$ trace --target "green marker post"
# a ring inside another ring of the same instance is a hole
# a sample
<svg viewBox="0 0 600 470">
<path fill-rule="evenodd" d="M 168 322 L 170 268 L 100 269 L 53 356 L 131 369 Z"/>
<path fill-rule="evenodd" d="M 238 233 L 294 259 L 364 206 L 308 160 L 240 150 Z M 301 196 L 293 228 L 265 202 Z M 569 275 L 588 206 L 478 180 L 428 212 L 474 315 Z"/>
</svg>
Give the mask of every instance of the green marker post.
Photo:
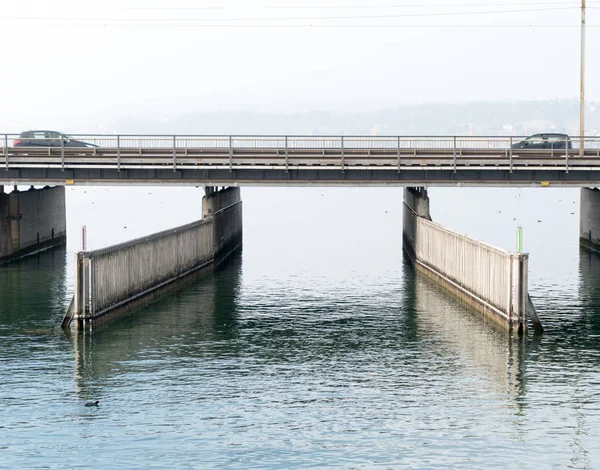
<svg viewBox="0 0 600 470">
<path fill-rule="evenodd" d="M 517 252 L 520 253 L 522 252 L 522 231 L 523 231 L 521 226 L 518 226 L 517 229 Z"/>
</svg>

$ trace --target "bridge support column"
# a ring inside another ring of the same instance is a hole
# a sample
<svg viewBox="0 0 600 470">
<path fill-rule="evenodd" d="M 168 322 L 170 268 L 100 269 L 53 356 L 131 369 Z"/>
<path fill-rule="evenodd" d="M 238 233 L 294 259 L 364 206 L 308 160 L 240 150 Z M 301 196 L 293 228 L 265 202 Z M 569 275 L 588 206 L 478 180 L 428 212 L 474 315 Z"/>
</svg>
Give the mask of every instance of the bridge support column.
<svg viewBox="0 0 600 470">
<path fill-rule="evenodd" d="M 241 247 L 242 241 L 242 209 L 241 192 L 239 187 L 229 187 L 219 190 L 215 187 L 206 187 L 202 203 L 202 209 L 203 219 L 214 218 L 213 230 L 214 256 L 216 265 L 226 258 L 232 252 Z"/>
<path fill-rule="evenodd" d="M 6 194 L 0 190 L 0 263 L 10 261 L 47 248 L 66 243 L 66 228 L 65 187 L 47 187 L 42 189 L 30 189 L 22 192 L 16 191 Z"/>
<path fill-rule="evenodd" d="M 424 218 L 431 221 L 429 199 L 426 188 L 420 187 L 404 187 L 403 238 L 403 248 L 414 261 L 415 259 L 415 251 L 417 233 L 416 230 L 415 216 Z"/>
<path fill-rule="evenodd" d="M 580 246 L 595 251 L 600 252 L 600 190 L 597 188 L 582 188 L 580 195 Z"/>
</svg>

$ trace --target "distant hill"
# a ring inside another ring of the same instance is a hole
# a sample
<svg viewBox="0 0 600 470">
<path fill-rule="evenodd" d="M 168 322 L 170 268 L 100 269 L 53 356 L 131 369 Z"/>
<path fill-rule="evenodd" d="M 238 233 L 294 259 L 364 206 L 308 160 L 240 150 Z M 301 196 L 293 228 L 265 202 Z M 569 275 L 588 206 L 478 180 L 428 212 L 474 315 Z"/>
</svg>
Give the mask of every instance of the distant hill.
<svg viewBox="0 0 600 470">
<path fill-rule="evenodd" d="M 124 120 L 117 122 L 115 127 L 119 133 L 215 134 L 292 134 L 333 135 L 348 134 L 381 135 L 470 135 L 525 135 L 537 132 L 550 131 L 567 132 L 575 136 L 579 131 L 579 102 L 575 100 L 549 100 L 545 101 L 479 102 L 459 104 L 429 104 L 400 106 L 366 112 L 348 113 L 321 111 L 282 114 L 247 111 L 193 112 L 168 121 L 138 120 Z M 600 135 L 600 103 L 587 103 L 586 122 L 587 135 Z"/>
</svg>

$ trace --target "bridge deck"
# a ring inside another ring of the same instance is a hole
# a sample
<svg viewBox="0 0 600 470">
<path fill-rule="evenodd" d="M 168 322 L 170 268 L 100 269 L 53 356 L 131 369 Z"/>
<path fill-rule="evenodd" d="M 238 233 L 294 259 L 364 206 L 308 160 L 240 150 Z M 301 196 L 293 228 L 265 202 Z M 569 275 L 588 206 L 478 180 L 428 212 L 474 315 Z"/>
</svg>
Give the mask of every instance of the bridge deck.
<svg viewBox="0 0 600 470">
<path fill-rule="evenodd" d="M 63 146 L 33 147 L 10 147 L 6 136 L 0 159 L 0 184 L 150 184 L 154 183 L 224 185 L 332 185 L 394 185 L 405 186 L 414 184 L 439 185 L 502 185 L 525 186 L 543 182 L 571 186 L 585 186 L 600 185 L 600 138 L 586 138 L 583 149 L 511 149 L 514 138 L 484 138 L 452 137 L 448 138 L 372 137 L 195 137 L 189 136 L 166 138 L 162 136 L 89 136 L 86 141 L 100 146 L 83 148 Z"/>
</svg>

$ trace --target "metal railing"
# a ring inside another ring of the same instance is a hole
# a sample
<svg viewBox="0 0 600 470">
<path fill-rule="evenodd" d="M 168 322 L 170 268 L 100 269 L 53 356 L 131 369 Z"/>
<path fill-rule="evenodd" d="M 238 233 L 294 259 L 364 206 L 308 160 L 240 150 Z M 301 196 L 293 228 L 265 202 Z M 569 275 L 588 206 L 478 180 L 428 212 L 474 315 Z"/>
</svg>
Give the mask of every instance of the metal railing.
<svg viewBox="0 0 600 470">
<path fill-rule="evenodd" d="M 302 154 L 339 156 L 342 172 L 350 160 L 358 155 L 369 158 L 383 155 L 387 158 L 395 154 L 400 168 L 401 159 L 412 154 L 415 158 L 444 157 L 451 156 L 454 167 L 464 158 L 475 158 L 479 155 L 488 159 L 509 160 L 512 172 L 513 156 L 519 153 L 553 158 L 562 157 L 568 170 L 568 160 L 581 154 L 577 150 L 582 148 L 585 157 L 600 157 L 600 136 L 572 137 L 568 140 L 548 140 L 543 148 L 521 136 L 365 136 L 355 135 L 333 136 L 293 135 L 176 135 L 94 134 L 79 134 L 67 136 L 49 132 L 36 134 L 34 138 L 19 134 L 2 133 L 2 151 L 0 155 L 0 167 L 7 169 L 32 162 L 22 160 L 35 155 L 39 160 L 35 164 L 57 165 L 56 158 L 60 158 L 60 166 L 63 170 L 71 165 L 85 164 L 84 157 L 102 156 L 102 162 L 87 162 L 91 165 L 114 165 L 118 170 L 127 165 L 143 165 L 143 159 L 152 156 L 169 156 L 174 171 L 186 163 L 181 163 L 181 158 L 198 158 L 204 155 L 210 155 L 215 158 L 225 157 L 230 168 L 236 164 L 235 159 L 243 158 L 246 165 L 252 165 L 252 158 L 259 158 L 262 154 L 284 158 L 286 170 Z"/>
<path fill-rule="evenodd" d="M 237 148 L 267 148 L 274 149 L 287 147 L 293 149 L 338 149 L 342 148 L 355 149 L 413 149 L 453 149 L 455 145 L 461 149 L 502 149 L 526 140 L 527 136 L 426 136 L 371 136 L 349 135 L 340 136 L 284 135 L 202 135 L 106 134 L 76 134 L 60 137 L 30 138 L 23 137 L 19 134 L 3 133 L 3 150 L 14 146 L 15 141 L 21 147 L 26 140 L 37 146 L 51 147 L 74 146 L 79 142 L 101 147 L 118 148 L 170 148 L 174 145 L 178 148 L 215 149 Z M 587 136 L 583 140 L 585 149 L 600 149 L 600 136 Z M 546 148 L 551 148 L 553 144 L 558 148 L 564 148 L 565 140 L 549 140 Z M 570 142 L 573 149 L 580 148 L 580 137 L 570 137 Z"/>
</svg>

